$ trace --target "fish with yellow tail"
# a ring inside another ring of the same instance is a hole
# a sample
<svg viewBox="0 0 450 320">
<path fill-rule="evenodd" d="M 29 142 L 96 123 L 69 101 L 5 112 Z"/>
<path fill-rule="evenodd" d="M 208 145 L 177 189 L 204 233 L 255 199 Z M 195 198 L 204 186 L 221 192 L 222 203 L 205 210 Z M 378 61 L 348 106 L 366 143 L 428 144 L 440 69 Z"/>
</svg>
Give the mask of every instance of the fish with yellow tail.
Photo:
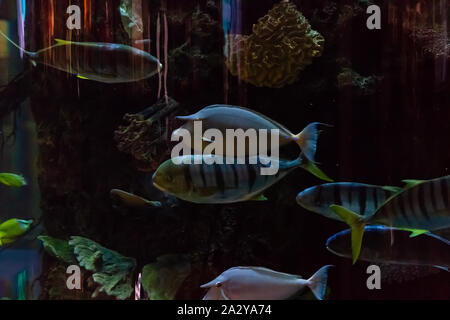
<svg viewBox="0 0 450 320">
<path fill-rule="evenodd" d="M 364 217 L 344 207 L 337 205 L 330 206 L 331 209 L 344 221 L 351 227 L 351 238 L 353 263 L 357 262 L 360 252 L 366 223 L 367 224 L 376 224 L 413 231 L 412 237 L 430 231 L 445 229 L 450 227 L 450 176 L 447 176 L 427 181 L 411 180 L 405 180 L 407 186 L 399 192 L 390 197 L 385 203 L 378 208 L 372 216 Z"/>
<path fill-rule="evenodd" d="M 28 56 L 34 65 L 38 63 L 43 64 L 58 70 L 72 74 L 80 78 L 109 84 L 134 82 L 146 79 L 155 75 L 162 69 L 162 65 L 157 58 L 146 52 L 130 46 L 121 44 L 96 42 L 74 42 L 55 38 L 56 44 L 47 48 L 42 49 L 36 52 L 31 52 L 24 49 L 14 42 L 6 35 L 0 31 L 1 35 L 22 52 Z M 49 56 L 53 57 L 50 59 L 44 59 Z"/>
<path fill-rule="evenodd" d="M 174 136 L 179 136 L 183 130 L 189 131 L 191 137 L 190 146 L 193 146 L 195 151 L 202 153 L 205 147 L 212 142 L 208 137 L 200 136 L 202 140 L 202 144 L 196 144 L 194 140 L 196 136 L 194 122 L 201 122 L 202 129 L 206 131 L 212 129 L 218 129 L 227 140 L 228 135 L 225 133 L 229 130 L 241 130 L 246 132 L 250 129 L 257 131 L 266 129 L 268 134 L 266 147 L 270 150 L 272 145 L 275 141 L 271 141 L 271 131 L 276 129 L 279 134 L 277 143 L 277 147 L 282 147 L 294 141 L 300 147 L 305 157 L 314 162 L 320 126 L 329 126 L 329 125 L 318 123 L 312 123 L 307 126 L 297 136 L 284 126 L 264 115 L 250 109 L 238 106 L 224 105 L 217 104 L 209 106 L 192 115 L 186 116 L 180 116 L 176 118 L 187 122 L 182 127 L 174 131 Z M 258 147 L 252 148 L 248 144 L 242 152 L 238 155 L 239 150 L 216 150 L 216 155 L 231 156 L 254 156 L 258 155 Z M 223 145 L 228 147 L 228 141 L 224 140 Z M 259 139 L 255 137 L 255 142 Z M 233 151 L 232 155 L 229 151 Z"/>
<path fill-rule="evenodd" d="M 262 267 L 236 267 L 229 269 L 210 282 L 201 286 L 204 289 L 209 289 L 203 300 L 283 300 L 291 297 L 308 287 L 313 293 L 318 300 L 323 300 L 325 296 L 327 284 L 328 272 L 332 265 L 322 267 L 309 279 L 303 279 L 299 276 L 278 272 Z"/>
<path fill-rule="evenodd" d="M 34 220 L 23 220 L 14 218 L 6 221 L 0 224 L 0 246 L 8 245 L 14 243 L 15 241 L 29 230 Z"/>
<path fill-rule="evenodd" d="M 319 168 L 301 154 L 298 159 L 290 161 L 258 157 L 249 157 L 242 163 L 235 161 L 231 164 L 227 163 L 227 159 L 220 156 L 208 155 L 185 155 L 168 160 L 161 165 L 153 175 L 153 184 L 160 190 L 183 200 L 195 203 L 214 204 L 234 203 L 252 200 L 266 200 L 262 193 L 293 170 L 300 167 L 324 180 L 331 181 Z M 278 166 L 277 174 L 269 175 L 262 174 L 262 170 L 269 168 L 269 164 Z"/>
</svg>

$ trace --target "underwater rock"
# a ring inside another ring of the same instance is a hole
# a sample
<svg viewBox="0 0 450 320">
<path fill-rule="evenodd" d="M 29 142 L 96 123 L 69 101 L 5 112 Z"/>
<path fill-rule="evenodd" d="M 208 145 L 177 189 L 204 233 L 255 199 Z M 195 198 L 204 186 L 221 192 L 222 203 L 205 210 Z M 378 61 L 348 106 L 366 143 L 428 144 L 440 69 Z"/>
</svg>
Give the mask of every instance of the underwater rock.
<svg viewBox="0 0 450 320">
<path fill-rule="evenodd" d="M 155 170 L 166 156 L 168 151 L 164 133 L 168 129 L 163 127 L 162 119 L 175 112 L 179 106 L 178 102 L 170 98 L 163 98 L 154 105 L 137 114 L 125 114 L 124 121 L 128 122 L 128 126 L 120 126 L 115 132 L 115 140 L 118 144 L 118 149 L 122 152 L 130 154 L 138 161 L 142 170 L 147 171 Z"/>
<path fill-rule="evenodd" d="M 280 88 L 293 83 L 297 80 L 299 73 L 312 63 L 313 57 L 321 57 L 324 46 L 324 39 L 322 35 L 312 29 L 307 19 L 297 10 L 296 6 L 288 1 L 282 1 L 269 11 L 267 15 L 259 19 L 257 24 L 253 25 L 253 32 L 250 36 L 244 35 L 229 35 L 230 50 L 226 63 L 227 67 L 234 76 L 238 76 L 243 80 L 259 87 Z"/>
<path fill-rule="evenodd" d="M 93 273 L 92 279 L 101 286 L 93 293 L 94 298 L 99 291 L 103 291 L 110 296 L 114 296 L 121 300 L 127 299 L 132 293 L 134 289 L 132 283 L 132 273 L 136 264 L 135 260 L 132 258 L 125 257 L 114 251 L 105 248 L 93 241 L 82 237 L 72 237 L 68 244 L 73 247 L 74 252 L 80 265 Z"/>
<path fill-rule="evenodd" d="M 43 244 L 44 249 L 47 253 L 64 262 L 70 265 L 76 264 L 77 262 L 76 258 L 73 252 L 73 248 L 69 245 L 68 241 L 54 238 L 49 236 L 39 236 L 38 238 Z"/>
<path fill-rule="evenodd" d="M 127 0 L 121 0 L 120 9 L 121 20 L 125 30 L 128 34 L 131 39 L 140 39 L 143 33 L 143 25 L 142 18 L 139 12 L 142 12 L 142 6 L 139 1 Z"/>
<path fill-rule="evenodd" d="M 435 59 L 439 57 L 450 57 L 450 40 L 447 35 L 446 29 L 442 26 L 437 26 L 433 28 L 422 27 L 417 28 L 412 31 L 410 36 L 418 45 L 421 54 L 427 56 L 431 56 Z"/>
<path fill-rule="evenodd" d="M 144 266 L 142 273 L 142 285 L 146 293 L 150 300 L 173 300 L 179 288 L 191 271 L 191 265 L 189 256 L 183 255 L 165 255 L 157 258 L 157 262 Z"/>
<path fill-rule="evenodd" d="M 344 67 L 337 77 L 338 87 L 339 89 L 350 88 L 356 89 L 355 93 L 360 96 L 366 96 L 374 94 L 376 92 L 377 86 L 382 79 L 382 77 L 374 76 L 369 76 L 365 77 L 361 75 L 352 69 L 347 67 Z"/>
</svg>

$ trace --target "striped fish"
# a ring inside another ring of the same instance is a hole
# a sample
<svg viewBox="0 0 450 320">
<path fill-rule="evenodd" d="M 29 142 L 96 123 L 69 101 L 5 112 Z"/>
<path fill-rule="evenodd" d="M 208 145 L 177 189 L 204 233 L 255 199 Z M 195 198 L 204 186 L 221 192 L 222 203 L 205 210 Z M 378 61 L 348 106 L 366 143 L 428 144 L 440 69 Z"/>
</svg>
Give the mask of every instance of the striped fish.
<svg viewBox="0 0 450 320">
<path fill-rule="evenodd" d="M 354 262 L 356 262 L 360 252 L 364 229 L 365 224 L 379 224 L 397 228 L 410 229 L 433 230 L 445 229 L 450 227 L 450 176 L 441 177 L 441 178 L 425 181 L 406 180 L 408 186 L 387 200 L 371 217 L 364 217 L 344 207 L 337 205 L 332 205 L 331 209 L 348 224 L 349 224 L 352 230 L 352 247 Z"/>
<path fill-rule="evenodd" d="M 447 271 L 450 266 L 450 241 L 429 233 L 420 237 L 410 238 L 409 233 L 400 229 L 379 226 L 365 226 L 365 243 L 361 250 L 360 259 L 364 261 L 375 263 L 382 263 L 408 265 L 416 265 L 431 266 L 442 269 Z M 326 245 L 329 251 L 339 256 L 347 258 L 351 257 L 352 253 L 350 245 L 350 238 L 351 234 L 350 230 L 345 230 L 329 238 Z"/>
<path fill-rule="evenodd" d="M 331 219 L 343 221 L 330 207 L 332 205 L 340 205 L 365 217 L 371 216 L 376 210 L 380 206 L 390 197 L 395 193 L 401 191 L 401 188 L 394 187 L 370 185 L 366 184 L 349 182 L 342 182 L 338 183 L 332 183 L 315 186 L 307 189 L 299 193 L 296 199 L 299 205 L 308 210 L 319 214 Z"/>
<path fill-rule="evenodd" d="M 234 164 L 226 164 L 226 158 L 212 155 L 187 155 L 174 159 L 167 160 L 158 168 L 153 177 L 153 184 L 159 189 L 180 199 L 195 203 L 232 203 L 253 200 L 265 200 L 261 193 L 295 169 L 301 167 L 319 177 L 330 180 L 314 164 L 301 155 L 297 160 L 288 161 L 257 157 L 246 158 L 245 164 L 238 164 L 235 160 Z M 279 170 L 275 175 L 261 175 L 261 169 L 270 165 L 265 165 L 269 160 L 278 164 Z M 222 159 L 221 164 L 211 164 L 214 157 Z M 257 164 L 251 164 L 254 159 Z M 192 164 L 176 164 L 174 163 L 188 163 Z"/>
</svg>

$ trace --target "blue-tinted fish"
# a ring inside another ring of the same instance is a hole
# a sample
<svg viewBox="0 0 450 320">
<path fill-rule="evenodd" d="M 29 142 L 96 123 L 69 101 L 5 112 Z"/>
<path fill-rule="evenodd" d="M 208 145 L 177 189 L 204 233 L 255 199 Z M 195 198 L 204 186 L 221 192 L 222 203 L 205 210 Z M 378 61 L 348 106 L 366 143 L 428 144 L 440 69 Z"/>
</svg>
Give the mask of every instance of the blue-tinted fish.
<svg viewBox="0 0 450 320">
<path fill-rule="evenodd" d="M 367 224 L 377 224 L 404 229 L 435 230 L 450 228 L 450 176 L 446 176 L 428 181 L 423 181 L 405 180 L 409 184 L 402 191 L 392 196 L 369 217 L 362 216 L 342 206 L 332 205 L 331 209 L 352 228 L 352 241 L 353 259 L 355 263 L 359 255 L 364 232 L 364 226 Z"/>
<path fill-rule="evenodd" d="M 450 264 L 450 241 L 429 233 L 419 237 L 411 238 L 408 232 L 401 229 L 385 227 L 386 226 L 366 226 L 364 232 L 364 244 L 361 249 L 360 255 L 360 259 L 368 262 L 397 264 L 408 265 L 414 265 L 433 266 L 448 271 Z M 327 249 L 331 252 L 339 256 L 347 258 L 352 258 L 351 242 L 351 230 L 345 230 L 329 238 L 327 242 Z"/>
<path fill-rule="evenodd" d="M 235 130 L 241 129 L 246 132 L 248 129 L 261 130 L 267 130 L 268 134 L 267 148 L 270 150 L 271 142 L 270 130 L 279 130 L 279 139 L 278 143 L 280 147 L 288 144 L 294 142 L 299 145 L 305 157 L 314 162 L 319 132 L 318 127 L 324 124 L 316 123 L 310 123 L 303 131 L 296 135 L 284 126 L 262 114 L 243 107 L 227 105 L 211 105 L 190 116 L 177 117 L 177 118 L 188 122 L 179 129 L 184 129 L 190 132 L 192 140 L 191 145 L 197 153 L 202 153 L 204 147 L 210 143 L 205 137 L 200 150 L 196 149 L 196 145 L 194 142 L 194 121 L 202 121 L 202 130 L 215 129 L 219 129 L 224 138 L 223 145 L 227 147 L 226 135 L 226 131 L 230 129 Z M 255 156 L 260 155 L 257 150 L 251 150 L 246 146 L 245 154 L 240 154 L 240 156 Z M 217 150 L 215 155 L 231 155 L 227 152 Z M 233 156 L 237 155 L 237 150 L 235 150 Z M 176 136 L 177 131 L 173 132 Z"/>
<path fill-rule="evenodd" d="M 283 300 L 291 297 L 305 288 L 309 287 L 318 300 L 323 300 L 326 291 L 327 283 L 328 271 L 331 266 L 325 266 L 318 271 L 309 279 L 303 279 L 299 276 L 277 272 L 266 268 L 258 267 L 236 267 L 229 269 L 210 282 L 201 286 L 200 288 L 209 289 L 208 293 L 205 295 L 204 300 Z"/>
<path fill-rule="evenodd" d="M 395 193 L 401 191 L 401 188 L 393 187 L 387 187 L 349 182 L 342 182 L 338 183 L 332 183 L 315 186 L 307 189 L 299 193 L 296 199 L 299 205 L 306 209 L 324 216 L 331 219 L 342 221 L 343 220 L 329 207 L 334 204 L 340 205 L 365 217 L 371 216 L 379 206 L 383 204 L 387 199 Z"/>
<path fill-rule="evenodd" d="M 48 48 L 43 49 L 36 52 L 31 52 L 26 50 L 15 43 L 2 32 L 0 30 L 0 34 L 4 37 L 12 44 L 28 56 L 34 64 L 38 63 L 47 65 L 51 67 L 74 75 L 80 78 L 105 83 L 122 83 L 139 81 L 150 77 L 158 73 L 163 68 L 158 59 L 146 52 L 133 47 L 121 44 L 94 42 L 73 42 L 65 40 L 55 39 L 56 44 Z M 49 56 L 53 57 L 50 59 L 44 59 Z"/>
<path fill-rule="evenodd" d="M 158 169 L 153 176 L 153 184 L 159 189 L 178 198 L 195 203 L 232 203 L 251 200 L 265 200 L 261 193 L 295 169 L 301 167 L 323 179 L 330 179 L 312 163 L 302 156 L 295 160 L 289 161 L 270 159 L 272 163 L 276 162 L 279 169 L 275 175 L 261 175 L 261 169 L 269 166 L 262 163 L 268 163 L 269 159 L 263 162 L 261 157 L 255 157 L 257 164 L 250 164 L 252 158 L 246 159 L 245 164 L 226 164 L 226 158 L 221 158 L 222 164 L 208 164 L 221 157 L 210 155 L 188 155 L 165 161 Z M 189 163 L 192 164 L 177 164 L 175 163 Z"/>
</svg>

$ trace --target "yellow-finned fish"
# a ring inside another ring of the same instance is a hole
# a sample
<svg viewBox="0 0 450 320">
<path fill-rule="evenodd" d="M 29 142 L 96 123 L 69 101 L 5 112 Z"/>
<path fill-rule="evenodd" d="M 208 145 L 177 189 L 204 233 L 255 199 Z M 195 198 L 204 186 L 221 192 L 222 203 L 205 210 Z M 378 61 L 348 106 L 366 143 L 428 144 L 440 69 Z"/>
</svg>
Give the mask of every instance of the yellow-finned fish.
<svg viewBox="0 0 450 320">
<path fill-rule="evenodd" d="M 118 199 L 123 203 L 129 207 L 139 208 L 144 207 L 160 207 L 162 206 L 160 202 L 156 201 L 151 201 L 139 196 L 118 189 L 114 189 L 110 191 L 110 196 Z"/>
<path fill-rule="evenodd" d="M 226 131 L 230 129 L 235 130 L 241 129 L 246 132 L 248 129 L 261 130 L 267 130 L 267 147 L 269 152 L 271 144 L 271 130 L 279 130 L 279 147 L 283 146 L 293 142 L 299 145 L 305 157 L 314 162 L 319 132 L 318 128 L 320 125 L 329 126 L 321 123 L 310 123 L 303 131 L 296 135 L 292 133 L 289 129 L 264 115 L 252 110 L 243 107 L 227 105 L 211 105 L 190 116 L 181 116 L 176 119 L 188 121 L 182 127 L 174 131 L 175 136 L 179 135 L 180 129 L 184 129 L 190 132 L 192 141 L 191 144 L 196 152 L 202 152 L 205 147 L 211 142 L 206 137 L 202 137 L 203 144 L 200 146 L 202 150 L 198 150 L 194 140 L 194 121 L 201 121 L 203 131 L 210 129 L 219 129 L 226 140 Z M 249 146 L 246 146 L 245 153 L 239 156 L 258 156 L 258 150 L 249 150 Z M 236 156 L 238 151 L 235 149 L 233 155 L 229 154 L 227 149 L 226 151 L 216 150 L 216 155 L 221 155 Z M 227 146 L 227 141 L 225 140 L 222 145 Z"/>
<path fill-rule="evenodd" d="M 447 176 L 427 181 L 411 180 L 405 180 L 407 186 L 399 192 L 393 195 L 370 216 L 362 216 L 344 207 L 337 205 L 332 205 L 331 209 L 344 221 L 351 227 L 351 237 L 352 245 L 353 263 L 357 262 L 361 249 L 362 241 L 366 224 L 375 224 L 414 231 L 413 236 L 418 234 L 450 227 L 450 176 Z"/>
<path fill-rule="evenodd" d="M 74 75 L 82 79 L 86 79 L 104 83 L 123 83 L 139 81 L 150 77 L 158 73 L 162 69 L 162 65 L 157 58 L 146 52 L 130 46 L 121 44 L 94 42 L 74 42 L 65 40 L 55 39 L 56 44 L 50 47 L 42 49 L 36 52 L 30 52 L 21 47 L 0 31 L 0 34 L 4 37 L 12 44 L 29 57 L 34 64 L 38 63 L 47 65 L 51 67 Z M 47 55 L 51 56 L 51 59 L 43 59 Z"/>
<path fill-rule="evenodd" d="M 23 220 L 14 218 L 6 221 L 0 224 L 0 247 L 14 242 L 21 236 L 28 231 L 32 224 L 34 220 Z"/>
<path fill-rule="evenodd" d="M 318 168 L 302 155 L 298 159 L 290 161 L 283 160 L 265 159 L 256 156 L 256 161 L 251 161 L 251 157 L 243 164 L 236 163 L 227 164 L 225 159 L 219 156 L 209 155 L 187 155 L 165 161 L 158 169 L 153 176 L 153 183 L 158 189 L 183 200 L 195 203 L 232 203 L 253 200 L 266 200 L 262 195 L 263 191 L 270 187 L 296 168 L 301 167 L 322 179 L 332 181 Z M 270 161 L 276 161 L 279 169 L 275 175 L 261 175 L 261 169 L 267 167 Z M 222 158 L 221 161 L 213 161 Z"/>
</svg>

